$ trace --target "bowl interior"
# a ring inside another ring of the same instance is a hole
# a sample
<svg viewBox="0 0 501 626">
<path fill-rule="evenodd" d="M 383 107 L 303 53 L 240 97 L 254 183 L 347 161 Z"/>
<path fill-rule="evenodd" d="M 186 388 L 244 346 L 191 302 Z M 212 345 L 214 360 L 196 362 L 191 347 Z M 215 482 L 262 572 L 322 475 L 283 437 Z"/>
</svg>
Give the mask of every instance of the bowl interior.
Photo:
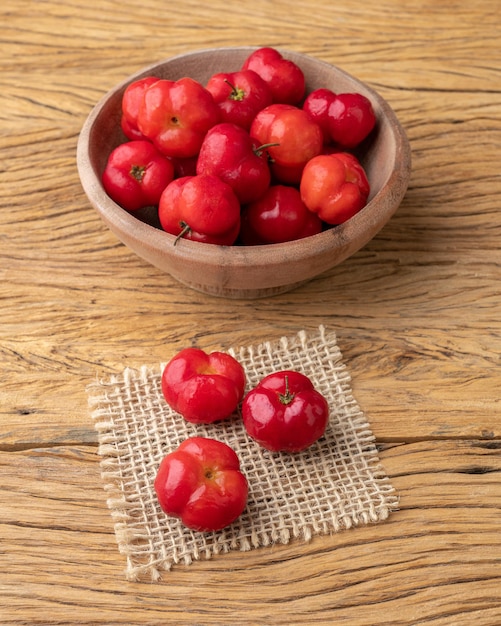
<svg viewBox="0 0 501 626">
<path fill-rule="evenodd" d="M 357 152 L 367 173 L 371 186 L 371 192 L 367 206 L 346 223 L 314 236 L 288 243 L 249 247 L 239 246 L 224 247 L 182 240 L 180 245 L 173 246 L 174 237 L 161 230 L 151 212 L 133 215 L 122 209 L 107 196 L 101 184 L 101 176 L 110 152 L 125 139 L 120 128 L 121 101 L 124 90 L 131 81 L 150 75 L 175 81 L 187 75 L 204 84 L 214 73 L 222 71 L 237 71 L 254 47 L 201 50 L 165 60 L 147 67 L 128 78 L 103 97 L 90 114 L 82 130 L 79 140 L 77 159 L 82 184 L 91 202 L 111 230 L 128 246 L 140 256 L 189 286 L 206 292 L 229 297 L 256 297 L 286 291 L 339 263 L 366 244 L 388 220 L 397 208 L 406 190 L 410 171 L 410 149 L 404 132 L 391 108 L 374 90 L 338 68 L 303 54 L 280 50 L 284 56 L 296 62 L 305 73 L 307 92 L 324 86 L 336 92 L 360 92 L 371 100 L 378 120 L 376 129 Z"/>
</svg>

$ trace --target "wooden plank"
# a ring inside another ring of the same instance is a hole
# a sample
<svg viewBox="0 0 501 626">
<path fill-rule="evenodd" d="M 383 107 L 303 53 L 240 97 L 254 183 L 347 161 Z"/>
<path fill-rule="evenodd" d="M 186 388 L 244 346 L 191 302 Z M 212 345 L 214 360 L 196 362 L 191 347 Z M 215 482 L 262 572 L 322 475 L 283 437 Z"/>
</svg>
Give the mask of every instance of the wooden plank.
<svg viewBox="0 0 501 626">
<path fill-rule="evenodd" d="M 85 112 L 62 131 L 38 116 L 38 101 L 22 100 L 26 115 L 39 127 L 16 135 L 17 122 L 3 137 L 6 168 L 0 181 L 1 276 L 2 338 L 0 349 L 5 374 L 1 445 L 7 447 L 96 441 L 87 417 L 85 382 L 121 369 L 160 362 L 187 344 L 221 348 L 271 339 L 322 323 L 337 330 L 356 396 L 381 439 L 463 436 L 470 437 L 499 437 L 499 406 L 501 337 L 498 312 L 499 238 L 493 209 L 501 192 L 497 156 L 500 125 L 495 113 L 496 94 L 471 92 L 465 95 L 459 106 L 456 92 L 441 94 L 438 110 L 436 93 L 423 93 L 414 109 L 408 93 L 401 97 L 402 114 L 416 154 L 410 189 L 397 214 L 373 241 L 343 264 L 292 293 L 257 302 L 230 302 L 191 292 L 131 254 L 100 221 L 81 191 L 74 161 L 75 140 Z M 482 184 L 477 186 L 470 176 L 471 151 L 453 149 L 467 137 L 481 136 Z M 29 216 L 25 207 L 26 171 L 34 188 Z M 38 428 L 42 418 L 47 428 Z"/>
<path fill-rule="evenodd" d="M 159 584 L 124 582 L 124 564 L 115 543 L 111 518 L 107 510 L 94 449 L 86 447 L 42 449 L 0 454 L 2 481 L 0 493 L 3 575 L 0 585 L 4 615 L 1 623 L 44 623 L 48 620 L 88 624 L 145 624 L 170 620 L 178 624 L 257 623 L 297 624 L 346 622 L 355 625 L 419 623 L 492 624 L 501 617 L 499 561 L 501 557 L 501 541 L 498 529 L 501 506 L 499 483 L 501 460 L 500 447 L 477 441 L 444 441 L 385 446 L 380 458 L 400 496 L 400 508 L 386 522 L 313 539 L 308 545 L 298 541 L 243 553 L 232 553 L 172 569 Z"/>
<path fill-rule="evenodd" d="M 499 3 L 495 0 L 405 3 L 400 0 L 382 0 L 376 4 L 315 0 L 311 3 L 259 0 L 249 3 L 189 0 L 167 5 L 159 0 L 126 4 L 110 0 L 97 7 L 87 2 L 4 0 L 0 9 L 0 151 L 0 301 L 2 305 L 0 411 L 0 624 L 44 624 L 204 624 L 302 624 L 490 626 L 501 624 L 500 449 L 501 330 L 499 321 L 500 227 Z M 235 45 L 270 45 L 305 52 L 339 66 L 375 87 L 392 104 L 412 143 L 413 170 L 408 193 L 393 219 L 365 248 L 341 265 L 292 293 L 256 302 L 228 302 L 189 291 L 130 253 L 99 220 L 82 191 L 74 161 L 78 133 L 93 104 L 114 84 L 153 61 L 198 48 Z M 312 540 L 222 556 L 175 569 L 158 584 L 126 582 L 99 473 L 96 438 L 87 408 L 86 383 L 125 368 L 161 362 L 186 345 L 225 349 L 316 328 L 320 324 L 335 329 L 352 381 L 354 395 L 371 424 L 381 450 L 382 461 L 400 495 L 400 510 L 383 523 Z"/>
</svg>

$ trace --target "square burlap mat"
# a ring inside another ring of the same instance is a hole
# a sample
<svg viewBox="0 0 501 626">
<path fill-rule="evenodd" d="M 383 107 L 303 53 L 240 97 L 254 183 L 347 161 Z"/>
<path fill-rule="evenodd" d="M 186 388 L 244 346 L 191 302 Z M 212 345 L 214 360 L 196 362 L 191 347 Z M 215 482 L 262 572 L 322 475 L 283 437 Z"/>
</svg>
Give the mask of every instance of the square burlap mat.
<svg viewBox="0 0 501 626">
<path fill-rule="evenodd" d="M 332 533 L 358 525 L 383 521 L 397 506 L 397 496 L 379 461 L 373 435 L 367 420 L 351 394 L 349 373 L 342 361 L 335 334 L 321 327 L 312 333 L 302 332 L 272 343 L 268 342 L 229 350 L 243 365 L 247 373 L 249 390 L 267 374 L 280 369 L 295 369 L 309 376 L 331 405 L 330 422 L 324 437 L 304 452 L 297 454 L 271 453 L 261 448 L 246 435 L 239 414 L 216 424 L 199 426 L 188 423 L 167 406 L 161 392 L 161 374 L 164 364 L 154 367 L 129 368 L 107 380 L 95 382 L 88 387 L 89 403 L 98 437 L 102 476 L 119 548 L 126 560 L 126 576 L 130 581 L 147 577 L 155 581 L 175 564 L 189 565 L 195 560 L 231 550 L 250 550 L 298 538 L 307 541 L 316 535 Z M 186 438 L 194 435 L 207 436 L 226 442 L 237 452 L 249 484 L 248 507 L 234 524 L 219 532 L 203 534 L 184 528 L 179 520 L 167 517 L 159 507 L 153 487 L 156 471 L 163 456 L 174 449 Z"/>
</svg>

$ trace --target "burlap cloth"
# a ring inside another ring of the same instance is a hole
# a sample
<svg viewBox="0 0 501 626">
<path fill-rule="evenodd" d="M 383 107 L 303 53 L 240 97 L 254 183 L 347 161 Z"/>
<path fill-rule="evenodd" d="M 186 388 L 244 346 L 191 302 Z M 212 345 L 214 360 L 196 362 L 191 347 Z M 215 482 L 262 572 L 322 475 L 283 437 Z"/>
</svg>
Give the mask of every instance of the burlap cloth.
<svg viewBox="0 0 501 626">
<path fill-rule="evenodd" d="M 130 581 L 145 578 L 156 580 L 175 564 L 186 564 L 232 550 L 249 550 L 289 541 L 295 537 L 307 541 L 314 536 L 337 532 L 357 525 L 381 522 L 397 507 L 397 496 L 379 461 L 373 435 L 367 420 L 351 394 L 350 377 L 337 344 L 335 333 L 320 327 L 312 333 L 301 332 L 273 343 L 264 343 L 227 350 L 246 368 L 249 389 L 267 374 L 280 369 L 295 369 L 309 376 L 331 406 L 330 420 L 325 436 L 310 448 L 299 454 L 271 453 L 261 448 L 246 435 L 239 414 L 213 425 L 199 426 L 188 423 L 166 405 L 161 392 L 161 374 L 164 364 L 154 367 L 129 368 L 105 381 L 97 381 L 88 386 L 89 402 L 99 442 L 102 476 L 119 548 L 126 560 L 126 576 Z M 176 519 L 168 518 L 159 507 L 153 487 L 156 471 L 163 456 L 174 449 L 186 438 L 195 435 L 207 436 L 226 442 L 236 451 L 249 484 L 248 505 L 241 517 L 229 527 L 219 532 L 203 534 L 188 530 Z"/>
</svg>

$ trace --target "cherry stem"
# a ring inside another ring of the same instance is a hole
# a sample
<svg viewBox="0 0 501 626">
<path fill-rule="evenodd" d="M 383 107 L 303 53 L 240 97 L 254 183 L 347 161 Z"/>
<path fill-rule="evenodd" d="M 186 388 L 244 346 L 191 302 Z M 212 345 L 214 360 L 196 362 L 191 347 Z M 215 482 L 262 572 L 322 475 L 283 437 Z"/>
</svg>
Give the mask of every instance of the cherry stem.
<svg viewBox="0 0 501 626">
<path fill-rule="evenodd" d="M 182 230 L 180 232 L 177 236 L 174 242 L 174 245 L 176 245 L 180 239 L 184 237 L 188 232 L 190 232 L 191 228 L 188 223 L 184 222 L 185 221 L 180 221 L 179 224 Z"/>
<path fill-rule="evenodd" d="M 141 182 L 146 172 L 146 167 L 141 165 L 132 165 L 130 170 L 129 173 L 133 178 L 139 182 Z"/>
<path fill-rule="evenodd" d="M 290 404 L 293 400 L 295 396 L 295 394 L 290 392 L 288 376 L 285 376 L 285 393 L 283 394 L 280 393 L 278 394 L 280 402 L 285 405 L 286 405 Z"/>
<path fill-rule="evenodd" d="M 255 152 L 256 156 L 261 157 L 262 153 L 268 148 L 271 147 L 275 147 L 281 145 L 278 143 L 266 143 L 268 144 L 263 144 L 258 147 L 254 149 L 254 154 Z M 274 161 L 273 160 L 269 154 L 268 155 L 267 154 L 268 158 L 272 163 Z"/>
<path fill-rule="evenodd" d="M 232 90 L 229 96 L 231 100 L 240 101 L 244 100 L 245 96 L 245 92 L 242 88 L 238 88 L 229 81 L 229 80 L 225 78 L 224 81 L 231 89 Z"/>
</svg>

